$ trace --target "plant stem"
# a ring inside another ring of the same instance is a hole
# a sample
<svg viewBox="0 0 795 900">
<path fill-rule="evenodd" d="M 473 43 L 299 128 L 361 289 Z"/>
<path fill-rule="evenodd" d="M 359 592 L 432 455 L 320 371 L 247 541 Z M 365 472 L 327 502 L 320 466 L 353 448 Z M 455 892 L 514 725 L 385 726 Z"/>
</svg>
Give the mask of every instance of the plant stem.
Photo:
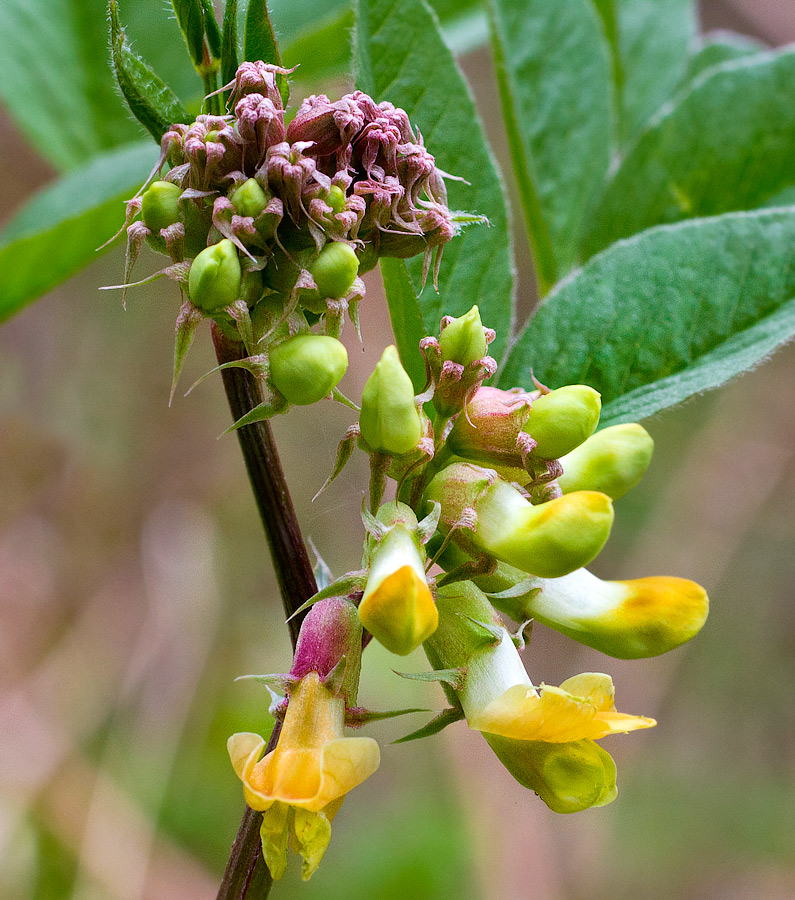
<svg viewBox="0 0 795 900">
<path fill-rule="evenodd" d="M 259 422 L 238 429 L 237 434 L 267 539 L 286 614 L 290 617 L 317 589 L 314 574 L 297 520 L 269 423 Z M 247 807 L 232 848 L 217 900 L 264 900 L 270 892 L 272 880 L 262 857 L 259 831 L 262 815 Z M 231 368 L 222 371 L 224 387 L 234 422 L 261 403 L 263 398 L 255 377 L 245 369 Z M 229 340 L 214 323 L 213 339 L 219 364 L 244 358 L 246 354 L 242 344 Z M 291 641 L 295 647 L 303 616 L 299 615 L 288 622 Z M 282 726 L 277 721 L 265 752 L 275 747 Z"/>
</svg>

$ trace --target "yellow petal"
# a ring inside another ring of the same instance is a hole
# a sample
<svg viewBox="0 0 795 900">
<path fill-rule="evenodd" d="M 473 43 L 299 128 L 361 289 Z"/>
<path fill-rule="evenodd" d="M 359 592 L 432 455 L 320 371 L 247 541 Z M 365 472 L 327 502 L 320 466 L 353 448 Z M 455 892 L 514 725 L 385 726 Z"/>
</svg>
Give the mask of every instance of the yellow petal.
<svg viewBox="0 0 795 900">
<path fill-rule="evenodd" d="M 438 611 L 423 574 L 419 574 L 412 566 L 404 565 L 384 578 L 375 590 L 365 595 L 359 607 L 359 616 L 362 623 L 388 650 L 399 655 L 407 655 L 434 633 L 438 625 Z"/>
<path fill-rule="evenodd" d="M 601 673 L 583 673 L 567 679 L 559 687 L 576 697 L 589 700 L 600 711 L 608 711 L 615 710 L 615 691 L 611 676 Z"/>
<path fill-rule="evenodd" d="M 369 738 L 342 738 L 326 743 L 321 751 L 320 770 L 320 784 L 318 792 L 312 799 L 300 804 L 302 808 L 313 811 L 319 811 L 363 782 L 378 769 L 380 762 L 380 750 L 376 740 Z"/>
<path fill-rule="evenodd" d="M 616 733 L 627 733 L 631 731 L 654 727 L 658 723 L 654 719 L 641 716 L 637 716 L 615 712 L 598 712 L 595 718 L 595 723 L 601 725 L 602 733 L 591 735 L 595 739 Z"/>
<path fill-rule="evenodd" d="M 258 762 L 260 755 L 266 744 L 262 737 L 253 733 L 235 733 L 228 739 L 227 747 L 234 770 L 243 783 L 245 800 L 248 806 L 255 810 L 263 811 L 269 809 L 273 802 L 274 798 L 257 790 L 251 783 L 252 774 Z"/>
</svg>

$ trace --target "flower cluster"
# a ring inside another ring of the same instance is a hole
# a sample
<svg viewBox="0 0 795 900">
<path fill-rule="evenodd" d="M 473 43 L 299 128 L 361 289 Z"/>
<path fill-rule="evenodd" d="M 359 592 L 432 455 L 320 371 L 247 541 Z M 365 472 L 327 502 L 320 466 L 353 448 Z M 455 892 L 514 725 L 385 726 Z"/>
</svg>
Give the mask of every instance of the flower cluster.
<svg viewBox="0 0 795 900">
<path fill-rule="evenodd" d="M 597 431 L 601 407 L 600 394 L 586 385 L 503 390 L 483 385 L 497 367 L 486 351 L 495 334 L 482 326 L 477 306 L 463 317 L 443 319 L 440 336 L 421 341 L 429 378 L 424 393 L 416 395 L 394 347 L 387 348 L 363 390 L 358 420 L 343 438 L 331 482 L 358 445 L 371 459 L 370 509 L 362 510 L 366 534 L 362 567 L 329 584 L 312 598 L 291 677 L 284 731 L 275 750 L 258 763 L 262 740 L 236 735 L 229 750 L 252 805 L 267 812 L 262 836 L 273 875 L 282 872 L 286 833 L 291 827 L 309 875 L 328 841 L 328 823 L 342 794 L 372 770 L 374 755 L 330 752 L 341 740 L 341 722 L 356 725 L 378 716 L 337 700 L 336 729 L 303 730 L 298 721 L 327 721 L 330 660 L 358 660 L 361 628 L 394 654 L 405 655 L 422 645 L 434 671 L 424 677 L 441 682 L 451 706 L 408 738 L 427 737 L 460 718 L 481 734 L 512 775 L 558 813 L 571 813 L 611 802 L 617 794 L 614 760 L 597 742 L 610 735 L 654 727 L 654 719 L 616 711 L 612 678 L 605 673 L 578 673 L 557 686 L 532 682 L 522 659 L 524 625 L 534 619 L 613 657 L 640 658 L 664 653 L 695 636 L 705 621 L 709 601 L 696 583 L 671 576 L 604 582 L 584 568 L 606 544 L 614 518 L 613 503 L 638 483 L 650 462 L 654 443 L 640 424 L 618 425 Z M 343 655 L 335 622 L 319 614 L 331 602 L 345 610 L 351 637 L 350 649 Z M 312 848 L 302 836 L 307 809 L 326 819 L 314 819 Z M 387 477 L 396 480 L 396 501 L 382 502 Z M 499 612 L 522 624 L 512 635 Z M 327 763 L 345 757 L 335 775 Z"/>
<path fill-rule="evenodd" d="M 251 353 L 316 326 L 337 339 L 347 312 L 358 329 L 357 307 L 365 291 L 359 275 L 375 267 L 380 256 L 409 257 L 424 253 L 426 276 L 435 253 L 437 274 L 444 244 L 456 234 L 456 218 L 448 211 L 445 178 L 403 110 L 356 91 L 332 102 L 325 94 L 306 98 L 288 125 L 280 85 L 289 71 L 265 62 L 244 62 L 228 86 L 230 115 L 200 115 L 192 124 L 174 124 L 162 137 L 160 158 L 143 191 L 128 204 L 125 288 L 143 242 L 171 257 L 171 265 L 159 272 L 178 280 L 188 294 L 178 319 L 175 379 L 196 326 L 203 317 L 211 317 L 234 338 L 242 338 Z M 271 383 L 272 411 L 282 411 L 289 400 Z"/>
</svg>

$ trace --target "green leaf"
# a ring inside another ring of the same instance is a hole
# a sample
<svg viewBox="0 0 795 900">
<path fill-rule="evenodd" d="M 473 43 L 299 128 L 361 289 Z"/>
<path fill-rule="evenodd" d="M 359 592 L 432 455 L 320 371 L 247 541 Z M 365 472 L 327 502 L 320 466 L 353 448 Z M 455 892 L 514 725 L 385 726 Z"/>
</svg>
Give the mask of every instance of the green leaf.
<svg viewBox="0 0 795 900">
<path fill-rule="evenodd" d="M 393 332 L 402 365 L 411 378 L 416 393 L 423 390 L 426 380 L 425 364 L 419 349 L 419 342 L 427 333 L 424 326 L 418 300 L 404 261 L 400 259 L 382 258 L 380 264 L 383 282 L 388 304 Z"/>
<path fill-rule="evenodd" d="M 207 39 L 207 43 L 210 54 L 213 59 L 219 60 L 221 56 L 222 44 L 222 36 L 216 18 L 212 0 L 201 0 L 202 6 L 204 31 Z"/>
<path fill-rule="evenodd" d="M 406 110 L 412 123 L 419 128 L 427 146 L 442 170 L 467 179 L 471 186 L 452 181 L 448 187 L 451 208 L 473 211 L 488 217 L 492 227 L 473 227 L 444 247 L 438 295 L 429 283 L 418 297 L 427 332 L 437 333 L 442 315 L 463 315 L 477 302 L 485 325 L 497 329 L 497 339 L 490 349 L 496 359 L 503 352 L 510 329 L 513 305 L 513 276 L 507 212 L 503 187 L 467 85 L 439 32 L 436 18 L 423 0 L 358 0 L 355 54 L 358 86 L 380 100 L 387 99 Z M 409 260 L 407 267 L 416 288 L 421 284 L 422 259 Z"/>
<path fill-rule="evenodd" d="M 593 259 L 550 294 L 514 345 L 500 378 L 500 386 L 529 385 L 531 373 L 553 388 L 569 383 L 586 383 L 603 393 L 602 425 L 637 420 L 720 384 L 763 359 L 795 333 L 795 212 L 795 208 L 737 213 L 652 229 L 615 245 Z"/>
<path fill-rule="evenodd" d="M 123 200 L 131 197 L 146 178 L 157 158 L 157 151 L 149 140 L 119 148 L 96 157 L 85 167 L 66 176 L 34 197 L 0 233 L 0 320 L 7 319 L 27 303 L 66 279 L 97 257 L 97 248 L 111 237 L 124 221 Z"/>
<path fill-rule="evenodd" d="M 697 50 L 690 58 L 685 75 L 685 81 L 689 83 L 707 69 L 720 64 L 745 57 L 765 50 L 765 46 L 759 42 L 747 36 L 728 32 L 715 32 L 705 37 Z"/>
<path fill-rule="evenodd" d="M 119 87 L 131 111 L 158 143 L 170 126 L 176 122 L 189 123 L 191 118 L 176 96 L 158 77 L 147 64 L 132 52 L 118 18 L 118 6 L 116 0 L 110 0 L 108 8 L 110 20 L 112 59 Z"/>
<path fill-rule="evenodd" d="M 202 7 L 199 0 L 171 0 L 173 9 L 187 46 L 190 57 L 195 67 L 200 68 L 203 63 L 203 50 L 204 28 Z"/>
<path fill-rule="evenodd" d="M 234 80 L 239 63 L 238 14 L 238 0 L 227 0 L 224 13 L 221 55 L 221 78 L 222 84 L 227 84 Z"/>
<path fill-rule="evenodd" d="M 795 166 L 795 51 L 759 54 L 707 70 L 644 131 L 615 174 L 593 216 L 592 227 L 583 250 L 586 258 L 619 239 L 654 225 L 756 207 L 793 181 Z"/>
<path fill-rule="evenodd" d="M 616 0 L 621 70 L 623 74 L 620 136 L 622 145 L 628 143 L 671 95 L 684 76 L 689 56 L 689 47 L 697 32 L 694 0 Z"/>
<path fill-rule="evenodd" d="M 138 139 L 140 133 L 115 90 L 108 69 L 107 31 L 105 18 L 106 0 L 4 0 L 0 5 L 0 98 L 32 145 L 60 171 L 75 167 L 91 156 L 117 144 Z"/>
<path fill-rule="evenodd" d="M 244 59 L 248 61 L 262 61 L 281 66 L 281 59 L 273 27 L 270 18 L 266 0 L 249 0 L 245 21 L 244 40 Z M 276 75 L 276 81 L 283 101 L 286 107 L 289 96 L 289 85 L 286 77 L 282 75 Z"/>
<path fill-rule="evenodd" d="M 542 295 L 575 261 L 584 218 L 605 175 L 609 164 L 612 124 L 612 89 L 610 55 L 601 20 L 590 0 L 490 0 L 494 54 L 503 108 L 526 226 L 534 254 L 538 279 Z"/>
<path fill-rule="evenodd" d="M 285 47 L 283 58 L 285 67 L 299 66 L 294 76 L 304 81 L 320 84 L 325 80 L 347 72 L 350 68 L 350 35 L 354 22 L 353 10 L 348 7 L 329 17 L 325 17 L 311 29 L 306 29 Z"/>
</svg>

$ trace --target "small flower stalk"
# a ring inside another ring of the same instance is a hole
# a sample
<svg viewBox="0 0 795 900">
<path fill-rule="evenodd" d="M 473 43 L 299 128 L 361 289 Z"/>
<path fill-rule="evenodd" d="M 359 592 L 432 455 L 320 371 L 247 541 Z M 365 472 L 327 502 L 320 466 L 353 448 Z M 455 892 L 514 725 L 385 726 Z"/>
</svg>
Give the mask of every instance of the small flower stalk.
<svg viewBox="0 0 795 900">
<path fill-rule="evenodd" d="M 274 879 L 280 878 L 286 869 L 288 845 L 302 857 L 302 879 L 309 879 L 321 861 L 331 837 L 331 824 L 347 793 L 375 772 L 381 759 L 377 742 L 369 737 L 344 737 L 345 716 L 355 709 L 361 659 L 361 627 L 355 607 L 347 599 L 335 598 L 316 603 L 304 620 L 289 675 L 264 677 L 287 688 L 286 700 L 276 708 L 284 723 L 275 749 L 260 759 L 266 741 L 257 734 L 239 733 L 229 738 L 228 748 L 233 767 L 243 783 L 246 802 L 253 809 L 263 812 L 261 833 L 264 858 Z"/>
</svg>

